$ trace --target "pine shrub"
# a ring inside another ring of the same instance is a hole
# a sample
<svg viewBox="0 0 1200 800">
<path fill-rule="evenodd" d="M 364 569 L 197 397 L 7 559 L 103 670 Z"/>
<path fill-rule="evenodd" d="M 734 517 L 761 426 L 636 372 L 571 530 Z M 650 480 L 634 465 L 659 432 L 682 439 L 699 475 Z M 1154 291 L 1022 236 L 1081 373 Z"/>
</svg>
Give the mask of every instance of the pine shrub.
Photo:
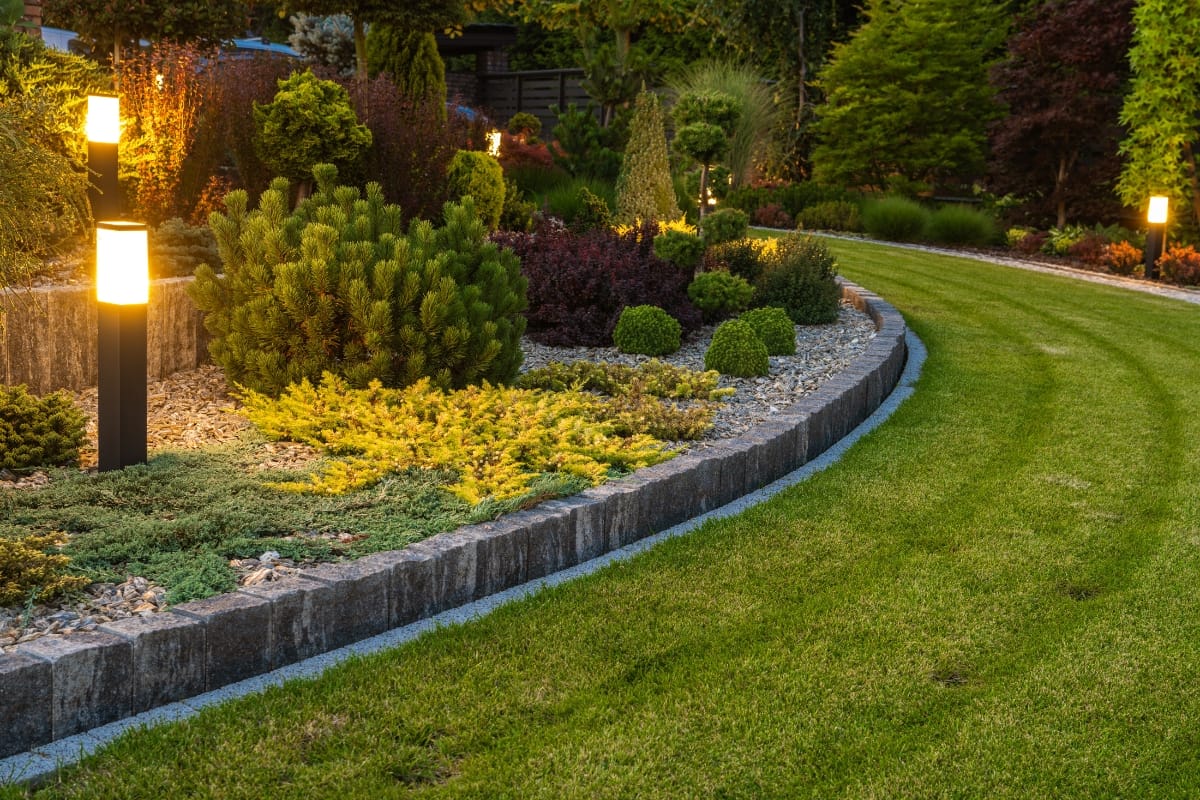
<svg viewBox="0 0 1200 800">
<path fill-rule="evenodd" d="M 740 377 L 751 377 L 768 375 L 769 369 L 769 360 L 767 348 L 748 323 L 736 319 L 726 321 L 719 326 L 714 333 L 709 347 L 705 354 L 705 369 L 716 370 L 722 374 Z"/>
<path fill-rule="evenodd" d="M 932 213 L 929 217 L 925 232 L 927 238 L 937 243 L 957 245 L 987 246 L 997 243 L 999 233 L 992 217 L 983 211 L 959 205 L 945 205 Z"/>
<path fill-rule="evenodd" d="M 213 214 L 211 222 L 225 268 L 222 276 L 204 264 L 190 290 L 213 338 L 209 350 L 230 381 L 268 395 L 278 395 L 287 385 L 330 372 L 346 377 L 352 386 L 364 386 L 374 379 L 388 386 L 405 386 L 427 376 L 438 387 L 460 387 L 482 381 L 505 382 L 513 378 L 522 358 L 519 342 L 524 329 L 525 286 L 517 258 L 488 241 L 471 201 L 446 205 L 443 227 L 417 219 L 403 232 L 399 207 L 385 204 L 379 184 L 368 184 L 365 199 L 354 187 L 336 186 L 336 168 L 324 164 L 314 170 L 318 191 L 291 213 L 287 210 L 288 185 L 279 179 L 261 196 L 257 210 L 249 210 L 246 192 L 235 191 L 226 198 L 227 214 Z"/>
<path fill-rule="evenodd" d="M 68 557 L 56 551 L 66 541 L 66 535 L 59 533 L 29 535 L 18 539 L 0 538 L 0 607 L 9 607 L 31 601 L 42 602 L 84 587 L 91 583 L 88 578 L 67 574 Z"/>
<path fill-rule="evenodd" d="M 766 347 L 770 356 L 794 355 L 796 351 L 796 333 L 794 324 L 784 308 L 769 306 L 748 311 L 740 315 L 739 319 L 748 324 Z"/>
<path fill-rule="evenodd" d="M 688 286 L 687 292 L 694 305 L 702 311 L 706 322 L 715 322 L 742 311 L 748 308 L 755 290 L 749 282 L 738 276 L 723 271 L 701 272 Z"/>
<path fill-rule="evenodd" d="M 439 54 L 435 36 L 431 31 L 414 30 L 381 22 L 370 25 L 366 41 L 369 73 L 373 76 L 383 72 L 390 75 L 400 96 L 416 100 L 428 100 L 436 104 L 444 117 L 447 92 L 444 64 Z"/>
<path fill-rule="evenodd" d="M 631 124 L 629 141 L 626 147 L 616 185 L 616 219 L 623 224 L 633 224 L 640 220 L 664 220 L 678 218 L 682 213 L 677 205 L 671 175 L 662 111 L 657 95 L 650 92 L 643 92 L 638 95 Z"/>
<path fill-rule="evenodd" d="M 78 463 L 79 450 L 85 440 L 85 418 L 68 393 L 62 391 L 48 394 L 40 398 L 31 395 L 25 385 L 8 386 L 0 385 L 0 468 L 13 470 L 44 466 L 68 466 Z"/>
<path fill-rule="evenodd" d="M 573 218 L 568 221 L 568 225 L 573 231 L 580 232 L 608 228 L 611 224 L 611 213 L 607 202 L 585 185 L 579 188 L 579 211 Z"/>
<path fill-rule="evenodd" d="M 862 223 L 859 209 L 856 203 L 838 200 L 820 202 L 802 209 L 796 218 L 797 225 L 800 229 L 854 232 L 862 231 Z"/>
<path fill-rule="evenodd" d="M 889 241 L 907 242 L 919 239 L 925 230 L 929 217 L 929 211 L 915 201 L 902 197 L 887 197 L 867 204 L 863 212 L 862 219 L 863 226 L 867 233 L 874 238 Z"/>
<path fill-rule="evenodd" d="M 642 305 L 623 308 L 613 332 L 613 342 L 619 351 L 624 353 L 654 356 L 667 355 L 678 350 L 681 343 L 681 325 L 662 308 L 651 305 Z"/>
<path fill-rule="evenodd" d="M 654 252 L 657 257 L 670 262 L 683 269 L 691 271 L 700 263 L 705 251 L 705 243 L 701 237 L 675 230 L 669 230 L 654 237 Z"/>
<path fill-rule="evenodd" d="M 620 233 L 609 228 L 578 234 L 561 227 L 545 226 L 533 234 L 502 232 L 493 235 L 492 241 L 513 250 L 520 259 L 522 272 L 529 281 L 528 335 L 541 343 L 559 346 L 609 346 L 620 311 L 627 306 L 653 304 L 662 308 L 680 323 L 685 334 L 701 325 L 701 315 L 687 297 L 686 288 L 692 273 L 653 255 L 653 240 L 659 228 L 648 222 Z"/>
<path fill-rule="evenodd" d="M 841 293 L 835 279 L 836 262 L 832 254 L 824 244 L 812 236 L 793 234 L 776 240 L 777 245 L 757 286 L 756 302 L 760 305 L 782 307 L 796 324 L 821 324 L 837 321 Z"/>
<path fill-rule="evenodd" d="M 710 246 L 743 239 L 748 232 L 749 218 L 745 212 L 732 208 L 723 208 L 706 215 L 700 224 L 701 231 L 705 244 Z"/>
<path fill-rule="evenodd" d="M 506 189 L 502 167 L 497 160 L 486 153 L 478 151 L 459 150 L 448 166 L 449 190 L 451 200 L 460 200 L 469 196 L 474 199 L 474 205 L 487 230 L 497 230 L 504 207 Z"/>
<path fill-rule="evenodd" d="M 164 222 L 152 231 L 150 237 L 150 261 L 154 276 L 160 278 L 192 275 L 201 263 L 216 267 L 220 266 L 220 257 L 213 234 L 207 226 L 190 226 L 177 217 Z"/>
<path fill-rule="evenodd" d="M 750 239 L 743 239 L 707 248 L 704 257 L 704 269 L 709 272 L 723 270 L 740 277 L 754 285 L 759 279 L 764 269 L 763 249 L 759 243 Z"/>
</svg>

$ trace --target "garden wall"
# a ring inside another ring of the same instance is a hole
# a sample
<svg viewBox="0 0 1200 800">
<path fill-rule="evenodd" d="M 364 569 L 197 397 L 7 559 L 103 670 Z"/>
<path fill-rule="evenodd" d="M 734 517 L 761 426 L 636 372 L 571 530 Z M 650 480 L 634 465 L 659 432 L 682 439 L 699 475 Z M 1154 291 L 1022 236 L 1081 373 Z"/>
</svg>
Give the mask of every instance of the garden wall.
<svg viewBox="0 0 1200 800">
<path fill-rule="evenodd" d="M 8 385 L 25 384 L 35 393 L 41 394 L 58 389 L 83 389 L 97 384 L 97 311 L 94 288 L 87 286 L 62 286 L 5 292 L 1 299 L 4 311 L 0 313 L 0 382 Z M 148 311 L 148 378 L 158 379 L 179 371 L 193 369 L 208 361 L 207 334 L 202 325 L 202 316 L 186 292 L 186 287 L 194 279 L 187 277 L 157 280 L 152 283 Z"/>
<path fill-rule="evenodd" d="M 20 752 L 116 720 L 188 698 L 428 617 L 597 557 L 737 499 L 772 482 L 815 458 L 865 420 L 897 385 L 906 359 L 905 324 L 896 310 L 875 295 L 847 283 L 843 294 L 874 319 L 879 334 L 848 368 L 771 420 L 742 436 L 685 455 L 565 499 L 429 538 L 405 549 L 309 569 L 299 577 L 176 606 L 171 611 L 104 624 L 97 631 L 45 637 L 22 644 L 0 659 L 0 757 Z"/>
</svg>

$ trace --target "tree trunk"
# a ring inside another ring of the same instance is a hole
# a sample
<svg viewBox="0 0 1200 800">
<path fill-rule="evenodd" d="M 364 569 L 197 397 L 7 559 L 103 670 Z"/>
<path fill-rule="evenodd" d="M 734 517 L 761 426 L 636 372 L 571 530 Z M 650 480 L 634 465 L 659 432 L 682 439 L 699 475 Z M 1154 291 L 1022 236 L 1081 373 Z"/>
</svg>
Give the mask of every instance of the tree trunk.
<svg viewBox="0 0 1200 800">
<path fill-rule="evenodd" d="M 365 36 L 365 27 L 363 21 L 357 16 L 353 18 L 353 33 L 355 49 L 356 63 L 356 79 L 362 82 L 367 81 L 368 77 L 367 54 Z"/>
<path fill-rule="evenodd" d="M 1065 187 L 1068 171 L 1068 166 L 1067 157 L 1060 157 L 1059 168 L 1056 176 L 1054 192 L 1056 209 L 1056 227 L 1060 230 L 1066 226 L 1066 214 Z"/>
<path fill-rule="evenodd" d="M 709 165 L 705 162 L 701 167 L 699 196 L 698 207 L 698 216 L 702 221 L 707 211 Z"/>
</svg>

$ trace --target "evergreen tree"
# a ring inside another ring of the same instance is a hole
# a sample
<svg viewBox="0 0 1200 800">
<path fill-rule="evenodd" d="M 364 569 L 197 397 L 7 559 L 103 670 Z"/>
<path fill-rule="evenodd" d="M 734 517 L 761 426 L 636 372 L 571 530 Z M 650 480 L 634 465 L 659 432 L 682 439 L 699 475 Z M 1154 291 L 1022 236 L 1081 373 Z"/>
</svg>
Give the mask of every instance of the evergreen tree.
<svg viewBox="0 0 1200 800">
<path fill-rule="evenodd" d="M 432 33 L 411 30 L 385 23 L 377 23 L 371 27 L 367 40 L 368 68 L 372 78 L 382 72 L 388 74 L 401 94 L 417 101 L 431 100 L 444 105 L 446 98 L 445 66 L 437 50 L 436 38 Z"/>
<path fill-rule="evenodd" d="M 52 24 L 75 31 L 81 40 L 92 48 L 93 56 L 112 52 L 114 64 L 120 63 L 122 48 L 137 47 L 138 40 L 186 42 L 215 46 L 225 39 L 245 32 L 246 4 L 243 0 L 105 0 L 47 0 L 44 4 L 44 24 Z"/>
<path fill-rule="evenodd" d="M 1183 215 L 1200 225 L 1200 56 L 1200 0 L 1138 0 L 1134 15 L 1135 30 L 1129 59 L 1134 79 L 1121 113 L 1121 121 L 1130 131 L 1120 147 L 1127 160 L 1117 188 L 1120 196 L 1128 206 L 1144 206 L 1150 194 L 1169 194 L 1177 208 L 1191 209 Z"/>
<path fill-rule="evenodd" d="M 617 220 L 624 224 L 634 224 L 639 220 L 670 220 L 679 218 L 682 214 L 677 204 L 671 177 L 662 110 L 658 96 L 651 92 L 644 91 L 638 95 L 632 120 L 630 138 L 624 154 L 616 186 Z"/>
<path fill-rule="evenodd" d="M 737 99 L 725 93 L 709 92 L 705 93 L 688 93 L 680 96 L 673 110 L 674 119 L 677 126 L 673 146 L 677 152 L 698 162 L 701 166 L 699 190 L 699 215 L 702 219 L 706 212 L 709 174 L 711 169 L 728 151 L 732 132 L 741 114 L 741 107 Z"/>
<path fill-rule="evenodd" d="M 974 178 L 983 171 L 987 123 L 998 114 L 986 75 L 1004 41 L 1007 27 L 1005 7 L 994 0 L 870 0 L 866 9 L 867 21 L 848 42 L 837 46 L 819 84 L 828 101 L 817 110 L 816 132 L 819 143 L 813 152 L 814 177 L 824 182 L 885 187 L 896 178 L 926 184 Z"/>
</svg>

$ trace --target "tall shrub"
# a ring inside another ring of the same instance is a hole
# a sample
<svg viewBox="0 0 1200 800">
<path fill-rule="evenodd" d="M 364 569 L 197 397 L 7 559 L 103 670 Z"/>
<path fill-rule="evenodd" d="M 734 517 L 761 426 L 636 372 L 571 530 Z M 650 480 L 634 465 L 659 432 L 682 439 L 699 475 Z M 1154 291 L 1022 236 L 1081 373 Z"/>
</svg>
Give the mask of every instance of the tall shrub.
<svg viewBox="0 0 1200 800">
<path fill-rule="evenodd" d="M 680 96 L 673 110 L 674 119 L 677 126 L 673 146 L 676 151 L 700 164 L 701 168 L 698 196 L 701 200 L 699 210 L 701 218 L 705 215 L 706 205 L 702 200 L 708 195 L 708 179 L 711 168 L 729 151 L 730 136 L 741 113 L 740 102 L 729 94 L 714 92 L 700 93 L 688 93 Z"/>
<path fill-rule="evenodd" d="M 617 201 L 616 220 L 623 224 L 632 224 L 638 220 L 672 220 L 682 215 L 676 202 L 671 177 L 661 105 L 656 94 L 644 91 L 638 95 L 631 124 L 630 138 L 624 154 L 617 182 Z"/>
<path fill-rule="evenodd" d="M 522 358 L 519 341 L 524 329 L 525 283 L 516 257 L 485 240 L 485 232 L 470 203 L 447 205 L 443 227 L 416 220 L 404 232 L 399 208 L 385 203 L 379 184 L 368 184 L 365 198 L 355 188 L 335 185 L 337 170 L 328 164 L 314 169 L 318 191 L 289 214 L 287 182 L 278 179 L 261 197 L 258 208 L 250 211 L 245 191 L 229 194 L 226 214 L 213 213 L 211 222 L 225 268 L 221 276 L 203 264 L 190 291 L 213 338 L 209 350 L 230 381 L 273 396 L 302 378 L 317 382 L 325 371 L 344 376 L 355 387 L 377 379 L 387 386 L 406 386 L 425 376 L 444 389 L 483 381 L 506 382 L 514 377 Z"/>
<path fill-rule="evenodd" d="M 438 52 L 436 40 L 433 33 L 407 29 L 382 23 L 372 25 L 367 37 L 368 70 L 372 76 L 382 73 L 390 75 L 399 92 L 406 97 L 415 100 L 428 100 L 438 103 L 443 115 L 446 96 L 445 66 Z"/>
<path fill-rule="evenodd" d="M 460 150 L 455 155 L 448 168 L 449 189 L 452 199 L 460 199 L 471 196 L 481 219 L 490 231 L 498 227 L 504 204 L 506 189 L 502 168 L 495 158 L 486 153 L 478 151 Z"/>
</svg>

